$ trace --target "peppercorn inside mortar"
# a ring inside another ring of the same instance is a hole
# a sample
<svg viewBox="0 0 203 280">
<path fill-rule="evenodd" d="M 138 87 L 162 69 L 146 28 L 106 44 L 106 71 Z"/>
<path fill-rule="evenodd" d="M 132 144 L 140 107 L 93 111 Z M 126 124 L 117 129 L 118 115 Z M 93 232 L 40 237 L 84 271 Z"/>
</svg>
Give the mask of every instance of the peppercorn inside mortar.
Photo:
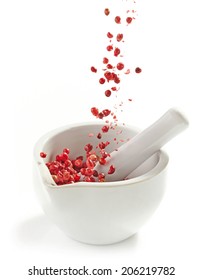
<svg viewBox="0 0 203 280">
<path fill-rule="evenodd" d="M 105 148 L 111 143 L 107 141 L 102 143 L 102 140 L 96 148 L 99 152 L 99 154 L 93 150 L 93 145 L 89 143 L 85 145 L 84 149 L 85 153 L 85 156 L 80 155 L 75 158 L 71 158 L 70 154 L 70 150 L 68 148 L 64 148 L 61 154 L 56 154 L 55 160 L 47 162 L 46 165 L 53 179 L 57 185 L 72 184 L 80 181 L 87 182 L 105 182 L 105 173 L 99 173 L 94 169 L 97 163 L 102 165 L 106 164 L 107 159 L 111 155 L 105 151 Z M 108 170 L 108 174 L 112 174 L 115 172 L 115 168 L 112 164 Z M 46 153 L 42 152 L 40 154 L 41 158 L 46 158 Z"/>
</svg>

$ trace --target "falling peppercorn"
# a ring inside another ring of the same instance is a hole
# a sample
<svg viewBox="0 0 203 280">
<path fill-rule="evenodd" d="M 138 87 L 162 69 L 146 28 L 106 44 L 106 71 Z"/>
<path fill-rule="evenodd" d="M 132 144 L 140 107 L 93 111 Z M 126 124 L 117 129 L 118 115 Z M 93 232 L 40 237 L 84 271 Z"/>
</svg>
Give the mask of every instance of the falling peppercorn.
<svg viewBox="0 0 203 280">
<path fill-rule="evenodd" d="M 142 72 L 142 69 L 139 67 L 138 66 L 135 70 L 136 73 L 138 74 Z"/>
</svg>

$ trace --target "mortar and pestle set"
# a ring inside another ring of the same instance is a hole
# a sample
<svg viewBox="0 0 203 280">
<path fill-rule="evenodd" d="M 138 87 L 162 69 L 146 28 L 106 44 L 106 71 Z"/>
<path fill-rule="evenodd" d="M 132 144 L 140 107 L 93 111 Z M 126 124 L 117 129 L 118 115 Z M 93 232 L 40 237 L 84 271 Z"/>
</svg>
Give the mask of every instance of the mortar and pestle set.
<svg viewBox="0 0 203 280">
<path fill-rule="evenodd" d="M 123 126 L 118 125 L 117 129 L 122 131 L 122 137 L 126 139 L 130 138 L 129 142 L 116 144 L 113 140 L 115 136 L 115 130 L 109 130 L 108 135 L 104 135 L 103 141 L 108 140 L 110 144 L 107 149 L 111 156 L 107 165 L 96 165 L 96 171 L 108 173 L 109 166 L 113 164 L 116 168 L 114 173 L 106 176 L 106 181 L 102 183 L 94 182 L 79 182 L 61 186 L 57 186 L 53 180 L 45 163 L 62 151 L 64 147 L 70 147 L 73 157 L 79 154 L 84 154 L 84 146 L 89 140 L 88 132 L 96 133 L 102 128 L 103 124 L 98 123 L 84 123 L 62 127 L 48 133 L 39 139 L 34 148 L 34 183 L 38 198 L 44 211 L 51 220 L 66 234 L 73 239 L 82 242 L 90 244 L 112 244 L 123 240 L 135 234 L 150 218 L 158 207 L 163 197 L 165 190 L 165 186 L 166 172 L 169 159 L 167 154 L 161 149 L 164 145 L 188 126 L 188 121 L 178 110 L 170 109 L 158 120 L 144 131 L 140 132 L 135 128 L 127 125 Z M 40 151 L 46 152 L 48 156 L 45 160 L 40 157 Z M 97 145 L 98 139 L 92 137 L 93 145 Z"/>
</svg>

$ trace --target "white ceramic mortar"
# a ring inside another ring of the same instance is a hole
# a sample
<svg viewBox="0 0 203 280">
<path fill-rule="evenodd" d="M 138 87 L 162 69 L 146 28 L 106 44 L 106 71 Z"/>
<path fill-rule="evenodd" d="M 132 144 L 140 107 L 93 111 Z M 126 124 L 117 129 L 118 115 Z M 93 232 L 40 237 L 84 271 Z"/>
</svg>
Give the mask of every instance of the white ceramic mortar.
<svg viewBox="0 0 203 280">
<path fill-rule="evenodd" d="M 92 143 L 95 147 L 101 140 L 104 141 L 110 140 L 111 144 L 106 148 L 109 153 L 123 143 L 118 145 L 113 141 L 114 137 L 121 140 L 133 137 L 138 131 L 136 128 L 128 126 L 118 126 L 116 131 L 111 130 L 99 140 L 95 137 L 88 137 L 89 132 L 96 134 L 101 131 L 103 124 L 97 123 L 83 123 L 81 124 L 69 125 L 50 132 L 38 140 L 34 149 L 34 185 L 41 205 L 44 211 L 61 230 L 70 237 L 81 242 L 92 244 L 109 244 L 121 241 L 136 233 L 147 221 L 153 214 L 161 202 L 165 189 L 166 168 L 168 163 L 168 156 L 163 151 L 159 151 L 146 161 L 128 176 L 128 180 L 112 182 L 94 183 L 81 182 L 73 184 L 61 186 L 57 186 L 52 179 L 44 162 L 50 161 L 66 147 L 71 150 L 70 156 L 74 157 L 85 154 L 84 147 L 87 143 Z M 47 153 L 47 159 L 42 159 L 39 155 L 41 151 Z M 121 130 L 122 134 L 116 134 Z"/>
</svg>

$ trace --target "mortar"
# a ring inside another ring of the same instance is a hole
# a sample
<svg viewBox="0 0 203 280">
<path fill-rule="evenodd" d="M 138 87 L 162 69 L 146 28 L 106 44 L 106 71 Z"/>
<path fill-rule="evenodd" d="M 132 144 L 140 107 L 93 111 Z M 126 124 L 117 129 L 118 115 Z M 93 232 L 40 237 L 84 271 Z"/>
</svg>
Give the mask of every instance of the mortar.
<svg viewBox="0 0 203 280">
<path fill-rule="evenodd" d="M 45 164 L 48 161 L 53 160 L 56 154 L 61 153 L 64 147 L 70 148 L 71 152 L 70 156 L 74 158 L 79 155 L 85 155 L 84 147 L 87 143 L 91 143 L 95 146 L 101 141 L 94 137 L 89 137 L 90 132 L 96 135 L 101 129 L 104 124 L 100 123 L 82 123 L 66 126 L 49 132 L 38 140 L 34 149 L 34 184 L 37 195 L 41 205 L 47 216 L 68 236 L 78 241 L 90 244 L 112 244 L 123 240 L 135 234 L 152 216 L 162 200 L 165 189 L 166 168 L 168 164 L 168 157 L 166 153 L 160 150 L 143 163 L 129 175 L 127 180 L 111 182 L 95 183 L 80 182 L 68 185 L 58 186 L 53 181 Z M 111 143 L 105 150 L 110 153 L 115 149 L 119 147 L 122 143 L 116 144 L 113 139 L 116 138 L 121 140 L 131 138 L 137 134 L 139 130 L 135 127 L 118 125 L 117 130 L 110 130 L 107 134 L 102 136 L 102 141 L 110 141 Z M 40 156 L 41 151 L 47 153 L 47 158 L 43 160 Z"/>
</svg>

